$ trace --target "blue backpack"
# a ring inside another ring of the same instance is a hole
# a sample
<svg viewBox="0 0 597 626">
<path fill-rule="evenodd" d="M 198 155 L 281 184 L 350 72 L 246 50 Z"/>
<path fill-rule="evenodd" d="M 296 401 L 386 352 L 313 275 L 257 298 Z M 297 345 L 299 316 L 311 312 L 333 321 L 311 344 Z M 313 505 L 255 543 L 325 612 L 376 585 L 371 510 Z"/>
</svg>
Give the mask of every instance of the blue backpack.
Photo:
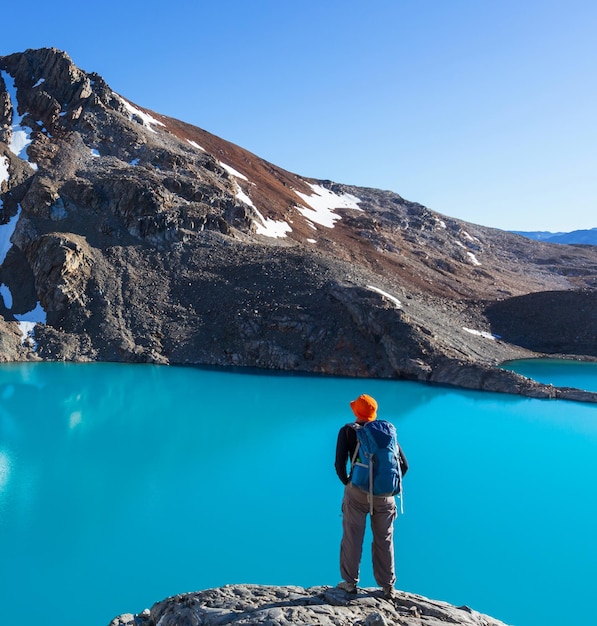
<svg viewBox="0 0 597 626">
<path fill-rule="evenodd" d="M 392 423 L 382 420 L 374 420 L 365 424 L 355 423 L 350 424 L 356 431 L 357 445 L 352 458 L 351 481 L 354 486 L 370 494 L 371 513 L 373 508 L 373 496 L 387 496 L 402 495 L 402 472 L 400 462 L 400 450 L 397 439 L 396 430 Z"/>
</svg>

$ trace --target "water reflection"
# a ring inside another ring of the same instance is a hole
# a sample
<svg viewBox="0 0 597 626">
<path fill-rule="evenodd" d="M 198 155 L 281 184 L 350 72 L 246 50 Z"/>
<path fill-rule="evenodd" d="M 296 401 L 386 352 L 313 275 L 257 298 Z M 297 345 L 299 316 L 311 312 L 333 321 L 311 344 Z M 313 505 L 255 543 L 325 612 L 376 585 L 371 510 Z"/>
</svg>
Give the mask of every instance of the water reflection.
<svg viewBox="0 0 597 626">
<path fill-rule="evenodd" d="M 5 488 L 8 482 L 9 478 L 11 462 L 10 457 L 7 451 L 0 449 L 0 494 Z"/>
</svg>

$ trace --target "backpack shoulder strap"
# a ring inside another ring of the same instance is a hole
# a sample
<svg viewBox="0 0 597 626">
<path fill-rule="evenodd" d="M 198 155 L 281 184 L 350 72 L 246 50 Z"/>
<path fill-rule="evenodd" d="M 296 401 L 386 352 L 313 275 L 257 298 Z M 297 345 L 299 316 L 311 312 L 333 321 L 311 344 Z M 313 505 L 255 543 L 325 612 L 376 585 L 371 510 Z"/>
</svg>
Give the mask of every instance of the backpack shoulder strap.
<svg viewBox="0 0 597 626">
<path fill-rule="evenodd" d="M 358 454 L 360 447 L 360 440 L 357 433 L 356 439 L 357 443 L 354 452 L 351 459 L 351 474 L 352 472 L 352 467 L 354 467 Z M 355 422 L 349 424 L 350 427 L 354 429 L 356 434 L 362 427 L 362 425 Z"/>
</svg>

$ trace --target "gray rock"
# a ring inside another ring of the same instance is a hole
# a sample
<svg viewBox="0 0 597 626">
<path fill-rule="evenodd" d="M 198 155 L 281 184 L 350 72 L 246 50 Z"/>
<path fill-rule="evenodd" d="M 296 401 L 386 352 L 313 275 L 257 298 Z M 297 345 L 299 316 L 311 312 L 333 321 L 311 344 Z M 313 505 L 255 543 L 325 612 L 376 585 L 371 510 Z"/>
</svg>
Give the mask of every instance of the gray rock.
<svg viewBox="0 0 597 626">
<path fill-rule="evenodd" d="M 175 596 L 155 604 L 148 612 L 135 616 L 128 614 L 116 617 L 109 626 L 215 626 L 251 624 L 261 624 L 269 626 L 289 626 L 301 624 L 324 626 L 343 626 L 347 624 L 358 626 L 388 626 L 395 623 L 404 626 L 441 626 L 447 623 L 464 626 L 505 626 L 503 622 L 477 612 L 467 607 L 455 607 L 446 603 L 430 600 L 422 596 L 398 591 L 392 600 L 386 600 L 379 589 L 359 589 L 356 597 L 334 587 L 283 587 L 252 585 L 230 585 L 219 588 Z"/>
</svg>

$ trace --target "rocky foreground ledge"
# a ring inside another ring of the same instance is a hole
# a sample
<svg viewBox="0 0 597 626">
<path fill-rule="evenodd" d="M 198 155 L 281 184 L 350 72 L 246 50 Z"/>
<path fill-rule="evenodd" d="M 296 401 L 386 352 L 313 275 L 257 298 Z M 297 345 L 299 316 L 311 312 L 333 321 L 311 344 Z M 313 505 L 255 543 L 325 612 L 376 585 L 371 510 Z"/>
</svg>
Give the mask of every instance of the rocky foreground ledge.
<svg viewBox="0 0 597 626">
<path fill-rule="evenodd" d="M 115 618 L 109 626 L 180 626 L 262 624 L 270 626 L 289 626 L 297 624 L 352 626 L 443 626 L 447 624 L 469 626 L 506 626 L 502 622 L 464 606 L 456 607 L 447 603 L 431 600 L 419 595 L 398 591 L 393 599 L 386 600 L 379 589 L 360 589 L 356 597 L 334 587 L 317 587 L 305 588 L 293 586 L 228 585 L 223 587 L 197 592 L 177 595 L 157 603 L 150 609 L 138 615 L 124 614 Z"/>
</svg>

